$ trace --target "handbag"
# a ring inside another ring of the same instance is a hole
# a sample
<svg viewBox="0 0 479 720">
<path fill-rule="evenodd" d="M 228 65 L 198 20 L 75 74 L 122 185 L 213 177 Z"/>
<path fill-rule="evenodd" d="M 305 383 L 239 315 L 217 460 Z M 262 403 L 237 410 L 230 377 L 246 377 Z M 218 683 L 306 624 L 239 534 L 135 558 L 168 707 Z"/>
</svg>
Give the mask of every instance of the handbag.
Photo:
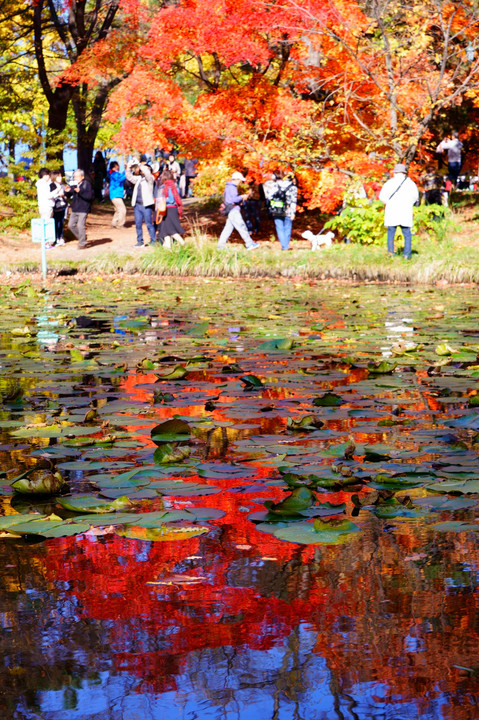
<svg viewBox="0 0 479 720">
<path fill-rule="evenodd" d="M 157 225 L 161 221 L 166 214 L 167 210 L 166 199 L 162 191 L 161 190 L 155 201 L 156 221 Z"/>
</svg>

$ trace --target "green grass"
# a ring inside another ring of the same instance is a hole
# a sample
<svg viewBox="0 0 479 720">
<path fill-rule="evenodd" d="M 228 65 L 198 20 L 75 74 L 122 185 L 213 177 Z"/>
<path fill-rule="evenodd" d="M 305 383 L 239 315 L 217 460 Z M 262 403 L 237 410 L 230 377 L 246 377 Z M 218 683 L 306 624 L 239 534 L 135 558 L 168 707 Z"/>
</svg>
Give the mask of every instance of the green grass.
<svg viewBox="0 0 479 720">
<path fill-rule="evenodd" d="M 217 250 L 214 242 L 205 242 L 199 244 L 191 242 L 182 247 L 175 247 L 169 252 L 161 248 L 139 251 L 125 255 L 109 252 L 76 263 L 56 261 L 50 262 L 50 272 L 73 267 L 81 272 L 113 275 L 119 273 L 165 276 L 246 277 L 270 278 L 279 277 L 333 279 L 355 281 L 414 283 L 430 284 L 442 281 L 453 283 L 479 283 L 479 254 L 468 248 L 455 248 L 446 243 L 423 242 L 411 261 L 406 261 L 400 256 L 388 258 L 385 248 L 371 246 L 337 245 L 319 252 L 301 249 L 283 253 L 270 247 L 248 252 L 241 245 L 232 245 L 221 251 Z M 32 271 L 32 262 L 15 265 L 17 271 Z"/>
<path fill-rule="evenodd" d="M 216 249 L 216 242 L 196 227 L 184 246 L 175 245 L 169 251 L 162 248 L 134 250 L 127 254 L 107 252 L 74 262 L 50 259 L 49 264 L 50 273 L 74 269 L 80 272 L 113 275 L 120 273 L 159 276 L 246 277 L 268 278 L 281 277 L 300 279 L 333 279 L 357 282 L 383 282 L 433 284 L 441 281 L 451 283 L 479 283 L 479 252 L 475 248 L 459 246 L 448 240 L 441 241 L 413 237 L 413 258 L 408 262 L 400 255 L 389 259 L 385 246 L 374 246 L 351 244 L 336 244 L 325 250 L 313 252 L 307 248 L 293 249 L 287 253 L 279 252 L 279 244 L 265 246 L 251 252 L 246 251 L 242 244 L 231 244 L 221 251 Z M 4 267 L 10 271 L 25 272 L 39 271 L 38 265 L 30 260 Z"/>
</svg>

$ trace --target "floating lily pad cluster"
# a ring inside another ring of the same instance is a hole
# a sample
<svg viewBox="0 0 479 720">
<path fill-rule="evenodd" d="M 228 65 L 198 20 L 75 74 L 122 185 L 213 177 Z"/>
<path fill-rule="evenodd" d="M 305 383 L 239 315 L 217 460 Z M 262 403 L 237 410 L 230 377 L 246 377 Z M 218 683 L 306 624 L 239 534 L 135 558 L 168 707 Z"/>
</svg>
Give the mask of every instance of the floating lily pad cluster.
<svg viewBox="0 0 479 720">
<path fill-rule="evenodd" d="M 245 283 L 241 297 L 235 284 L 217 282 L 209 288 L 194 282 L 181 288 L 166 281 L 147 294 L 131 286 L 60 287 L 44 294 L 27 284 L 1 290 L 2 376 L 0 382 L 3 467 L 0 489 L 4 497 L 3 537 L 27 536 L 49 538 L 80 534 L 99 526 L 137 540 L 183 540 L 209 532 L 205 522 L 230 522 L 222 509 L 247 496 L 248 516 L 256 529 L 293 543 L 324 544 L 353 541 L 367 517 L 383 522 L 423 521 L 441 532 L 476 531 L 479 490 L 479 308 L 467 301 L 466 291 L 455 291 L 446 304 L 438 293 L 423 290 L 386 292 L 379 288 L 328 289 L 327 293 L 284 284 L 275 291 Z M 217 507 L 201 508 L 200 496 L 217 496 Z"/>
</svg>

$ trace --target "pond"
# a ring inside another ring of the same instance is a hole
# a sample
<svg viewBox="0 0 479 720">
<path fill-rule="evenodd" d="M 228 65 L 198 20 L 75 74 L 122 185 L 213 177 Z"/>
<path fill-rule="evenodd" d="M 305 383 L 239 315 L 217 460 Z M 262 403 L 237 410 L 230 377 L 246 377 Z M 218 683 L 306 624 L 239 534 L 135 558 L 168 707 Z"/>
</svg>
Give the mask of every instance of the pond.
<svg viewBox="0 0 479 720">
<path fill-rule="evenodd" d="M 24 720 L 261 720 L 474 719 L 479 717 L 479 459 L 479 300 L 473 288 L 434 289 L 232 280 L 101 280 L 67 279 L 43 291 L 27 282 L 0 290 L 1 497 L 0 548 L 2 566 L 0 717 Z"/>
</svg>

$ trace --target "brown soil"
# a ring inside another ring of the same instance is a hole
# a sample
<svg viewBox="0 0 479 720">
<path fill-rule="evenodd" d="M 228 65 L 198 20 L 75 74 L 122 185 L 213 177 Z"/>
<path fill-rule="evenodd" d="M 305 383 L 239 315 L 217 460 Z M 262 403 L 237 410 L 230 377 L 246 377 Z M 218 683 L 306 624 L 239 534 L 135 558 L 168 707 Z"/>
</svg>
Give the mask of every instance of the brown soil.
<svg viewBox="0 0 479 720">
<path fill-rule="evenodd" d="M 107 202 L 101 205 L 94 205 L 87 219 L 87 249 L 79 249 L 76 241 L 67 229 L 65 233 L 66 244 L 49 250 L 46 259 L 73 261 L 91 258 L 99 254 L 111 251 L 120 254 L 130 254 L 134 252 L 145 252 L 140 248 L 135 248 L 136 232 L 132 207 L 128 207 L 125 227 L 117 229 L 110 226 L 114 208 Z M 199 228 L 214 238 L 219 236 L 225 221 L 217 211 L 201 211 L 194 198 L 184 201 L 184 217 L 182 221 L 187 238 L 193 227 Z M 23 233 L 16 237 L 0 236 L 1 257 L 4 264 L 29 261 L 40 262 L 40 245 L 32 243 L 30 233 Z M 296 217 L 293 229 L 294 248 L 309 247 L 309 243 L 301 238 L 301 233 L 307 228 L 319 231 L 321 225 L 309 213 Z M 262 229 L 258 235 L 253 236 L 255 240 L 279 250 L 279 244 L 276 239 L 274 223 L 265 216 L 262 219 Z M 230 239 L 231 243 L 243 244 L 241 239 L 235 231 Z M 143 225 L 144 242 L 149 242 L 147 230 Z"/>
</svg>

